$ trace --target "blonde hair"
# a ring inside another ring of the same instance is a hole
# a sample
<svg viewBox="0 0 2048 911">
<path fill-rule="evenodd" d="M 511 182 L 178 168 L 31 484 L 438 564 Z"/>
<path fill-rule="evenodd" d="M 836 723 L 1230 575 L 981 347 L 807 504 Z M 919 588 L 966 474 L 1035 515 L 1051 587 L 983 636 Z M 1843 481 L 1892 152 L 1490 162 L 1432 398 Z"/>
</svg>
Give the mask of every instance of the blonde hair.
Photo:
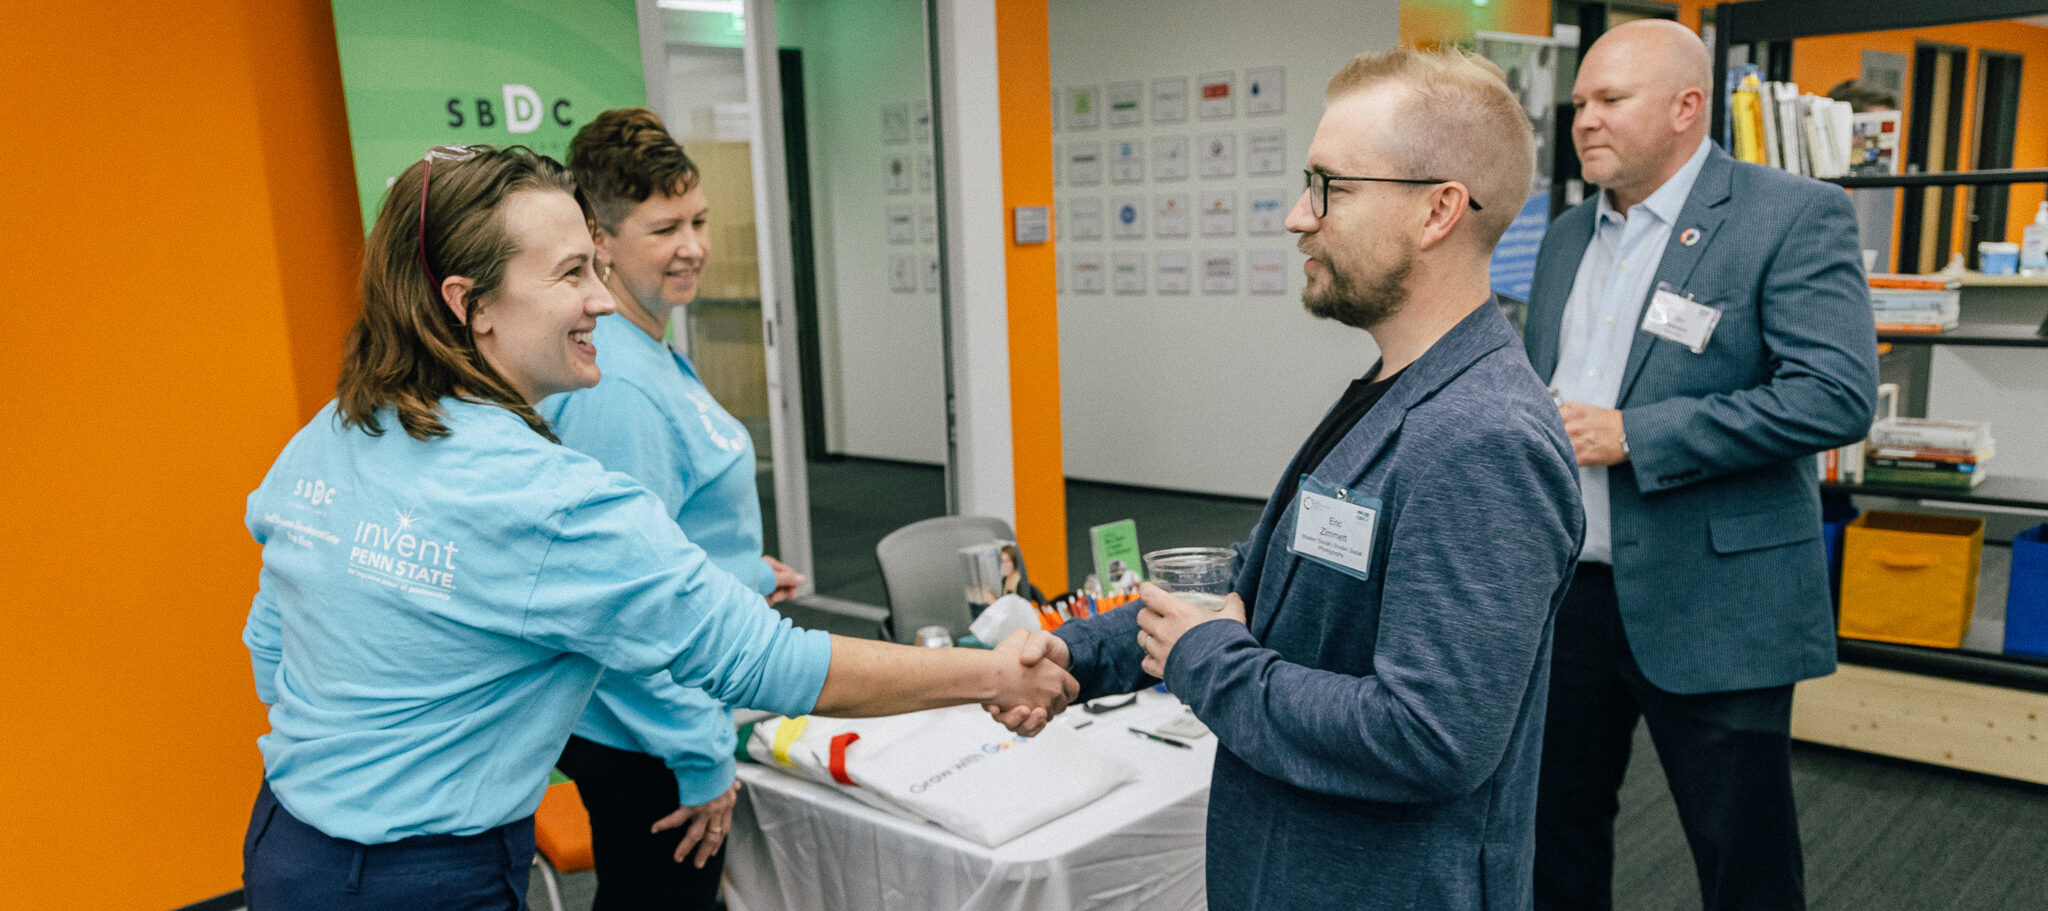
<svg viewBox="0 0 2048 911">
<path fill-rule="evenodd" d="M 1487 250 L 1494 246 L 1518 214 L 1530 191 L 1536 165 L 1533 127 L 1497 65 L 1483 58 L 1456 48 L 1423 51 L 1402 46 L 1386 52 L 1362 54 L 1348 63 L 1328 83 L 1326 102 L 1391 83 L 1403 90 L 1391 122 L 1377 132 L 1379 150 L 1403 177 L 1452 179 L 1463 184 L 1484 209 L 1466 214 L 1474 225 L 1474 237 Z"/>
</svg>

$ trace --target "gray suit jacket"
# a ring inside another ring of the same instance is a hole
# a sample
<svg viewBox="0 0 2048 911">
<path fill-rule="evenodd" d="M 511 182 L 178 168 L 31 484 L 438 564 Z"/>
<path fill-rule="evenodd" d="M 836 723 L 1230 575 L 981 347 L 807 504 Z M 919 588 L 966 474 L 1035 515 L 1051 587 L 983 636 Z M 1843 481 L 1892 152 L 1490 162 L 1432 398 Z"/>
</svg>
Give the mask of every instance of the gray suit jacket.
<svg viewBox="0 0 2048 911">
<path fill-rule="evenodd" d="M 1582 518 L 1571 454 L 1560 420 L 1496 304 L 1475 310 L 1397 378 L 1384 396 L 1309 475 L 1321 483 L 1382 502 L 1365 578 L 1292 552 L 1300 500 L 1270 501 L 1247 543 L 1237 589 L 1251 609 L 1250 625 L 1204 623 L 1179 639 L 1166 666 L 1167 683 L 1219 737 L 1207 829 L 1209 905 L 1219 909 L 1524 909 L 1531 905 L 1535 788 L 1547 689 L 1551 624 L 1580 541 Z M 1060 627 L 1086 695 L 1126 691 L 1149 682 L 1140 674 L 1133 606 Z"/>
<path fill-rule="evenodd" d="M 1616 589 L 1627 639 L 1646 679 L 1668 692 L 1690 694 L 1776 686 L 1832 672 L 1835 643 L 1813 453 L 1863 438 L 1873 417 L 1876 377 L 1875 333 L 1852 207 L 1839 187 L 1734 159 L 1712 149 L 1672 231 L 1656 278 L 1723 312 L 1702 354 L 1637 330 L 1618 397 L 1632 460 L 1610 468 L 1610 508 Z M 1596 200 L 1589 200 L 1556 220 L 1540 248 L 1524 343 L 1538 375 L 1549 379 L 1556 367 L 1562 314 L 1594 226 Z"/>
</svg>

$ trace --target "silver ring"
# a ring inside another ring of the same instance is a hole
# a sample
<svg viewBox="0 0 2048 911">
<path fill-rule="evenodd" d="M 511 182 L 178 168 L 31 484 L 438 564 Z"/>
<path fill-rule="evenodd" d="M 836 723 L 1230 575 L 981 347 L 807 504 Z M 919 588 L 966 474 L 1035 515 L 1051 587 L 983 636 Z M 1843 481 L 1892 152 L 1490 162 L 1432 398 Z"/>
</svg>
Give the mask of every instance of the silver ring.
<svg viewBox="0 0 2048 911">
<path fill-rule="evenodd" d="M 1139 643 L 1142 648 L 1147 648 L 1152 640 L 1149 631 L 1141 630 L 1139 634 Z"/>
</svg>

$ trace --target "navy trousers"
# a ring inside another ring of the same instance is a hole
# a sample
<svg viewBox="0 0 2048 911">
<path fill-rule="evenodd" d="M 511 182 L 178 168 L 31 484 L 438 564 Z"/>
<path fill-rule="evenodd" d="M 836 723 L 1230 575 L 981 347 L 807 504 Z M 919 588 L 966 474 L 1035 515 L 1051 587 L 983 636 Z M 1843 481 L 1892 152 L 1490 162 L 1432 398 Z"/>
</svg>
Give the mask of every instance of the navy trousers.
<svg viewBox="0 0 2048 911">
<path fill-rule="evenodd" d="M 290 909 L 345 909 L 349 911 L 526 911 L 525 894 L 535 849 L 531 817 L 472 836 L 432 835 L 409 838 L 387 844 L 365 845 L 329 836 L 292 816 L 277 802 L 266 781 L 257 796 L 244 846 L 244 886 L 249 911 L 286 911 Z"/>
<path fill-rule="evenodd" d="M 1790 774 L 1791 685 L 1741 691 L 1684 695 L 1662 691 L 1647 681 L 1633 658 L 1621 622 L 1611 566 L 1582 562 L 1559 610 L 1538 796 L 1535 886 L 1537 911 L 1604 911 L 1613 907 L 1614 823 L 1638 717 L 1647 723 L 1699 875 L 1703 907 L 1709 911 L 1797 911 L 1804 908 L 1803 863 Z"/>
</svg>

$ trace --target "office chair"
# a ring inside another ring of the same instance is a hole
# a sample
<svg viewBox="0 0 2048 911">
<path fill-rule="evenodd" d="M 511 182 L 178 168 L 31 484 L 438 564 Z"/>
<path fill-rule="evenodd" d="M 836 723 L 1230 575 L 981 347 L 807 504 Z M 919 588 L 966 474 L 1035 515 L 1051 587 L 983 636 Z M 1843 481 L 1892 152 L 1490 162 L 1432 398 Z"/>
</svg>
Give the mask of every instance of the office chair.
<svg viewBox="0 0 2048 911">
<path fill-rule="evenodd" d="M 932 625 L 945 626 L 956 639 L 966 634 L 972 618 L 965 600 L 965 579 L 958 552 L 961 548 L 1001 540 L 1016 540 L 1010 526 L 1000 519 L 971 516 L 943 516 L 916 522 L 893 531 L 878 542 L 876 552 L 890 612 L 890 638 L 901 643 L 912 643 L 919 628 Z"/>
</svg>

